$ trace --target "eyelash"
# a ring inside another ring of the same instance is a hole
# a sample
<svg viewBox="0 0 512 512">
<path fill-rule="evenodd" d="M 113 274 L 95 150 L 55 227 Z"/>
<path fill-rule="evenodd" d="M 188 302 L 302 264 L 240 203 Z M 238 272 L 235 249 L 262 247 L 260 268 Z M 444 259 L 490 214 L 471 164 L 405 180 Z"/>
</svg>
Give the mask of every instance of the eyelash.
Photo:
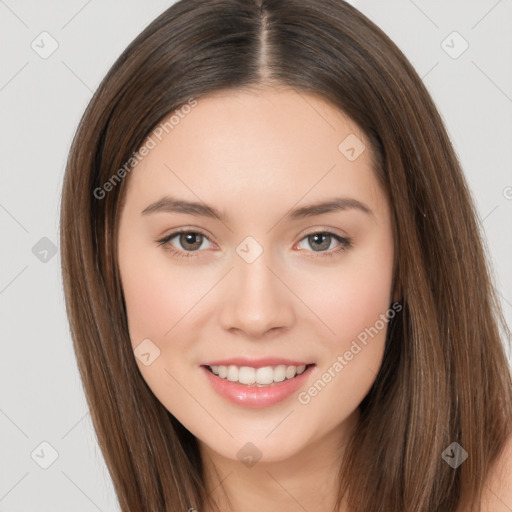
<svg viewBox="0 0 512 512">
<path fill-rule="evenodd" d="M 181 234 L 198 234 L 210 241 L 209 237 L 199 231 L 189 230 L 184 229 L 176 231 L 157 241 L 159 245 L 163 247 L 165 251 L 169 252 L 174 256 L 181 258 L 186 258 L 195 257 L 195 252 L 202 252 L 198 250 L 192 251 L 182 251 L 175 248 L 169 244 L 170 240 Z M 332 257 L 352 247 L 352 243 L 351 239 L 337 235 L 334 233 L 327 231 L 315 231 L 305 235 L 299 242 L 312 235 L 321 234 L 329 235 L 341 244 L 338 249 L 327 251 L 322 251 L 313 256 L 308 256 L 313 258 L 322 257 Z"/>
</svg>

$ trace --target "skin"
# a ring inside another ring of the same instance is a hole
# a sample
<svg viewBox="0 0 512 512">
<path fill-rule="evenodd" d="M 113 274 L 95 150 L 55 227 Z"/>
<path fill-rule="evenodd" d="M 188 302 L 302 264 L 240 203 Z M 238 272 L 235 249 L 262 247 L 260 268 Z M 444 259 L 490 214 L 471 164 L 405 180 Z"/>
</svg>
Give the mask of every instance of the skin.
<svg viewBox="0 0 512 512">
<path fill-rule="evenodd" d="M 492 464 L 487 476 L 485 484 L 483 488 L 481 503 L 481 512 L 509 512 L 512 508 L 512 436 L 509 435 L 508 439 L 500 455 L 498 456 L 496 461 Z M 463 512 L 462 506 L 457 512 Z"/>
<path fill-rule="evenodd" d="M 287 88 L 263 88 L 251 90 L 221 91 L 200 100 L 134 169 L 129 177 L 118 233 L 118 258 L 133 349 L 148 338 L 161 352 L 148 367 L 136 358 L 141 374 L 158 399 L 198 440 L 205 464 L 208 485 L 223 510 L 229 510 L 219 483 L 220 478 L 234 510 L 324 511 L 333 509 L 337 487 L 336 474 L 347 435 L 357 426 L 359 404 L 371 388 L 382 362 L 387 323 L 308 404 L 299 403 L 298 392 L 277 404 L 259 410 L 232 404 L 212 389 L 199 366 L 205 362 L 239 356 L 254 358 L 270 356 L 300 359 L 316 364 L 301 392 L 307 389 L 345 353 L 363 330 L 374 325 L 391 306 L 394 245 L 390 206 L 372 167 L 371 147 L 361 131 L 339 110 L 317 96 L 296 92 Z M 227 214 L 227 222 L 183 213 L 163 212 L 141 215 L 142 210 L 165 195 L 208 203 Z M 285 218 L 290 209 L 338 197 L 357 199 L 373 211 L 371 216 L 357 209 L 340 210 L 292 221 Z M 190 258 L 178 258 L 157 242 L 182 227 L 207 236 L 195 252 L 179 234 L 167 243 Z M 254 238 L 264 251 L 253 263 L 246 262 L 235 250 L 248 235 Z M 337 147 L 349 134 L 355 134 L 367 148 L 352 162 Z M 341 244 L 333 237 L 317 250 L 310 234 L 328 232 L 351 239 L 351 247 L 336 253 Z M 261 451 L 261 459 L 252 467 L 244 466 L 236 454 L 248 441 Z"/>
</svg>

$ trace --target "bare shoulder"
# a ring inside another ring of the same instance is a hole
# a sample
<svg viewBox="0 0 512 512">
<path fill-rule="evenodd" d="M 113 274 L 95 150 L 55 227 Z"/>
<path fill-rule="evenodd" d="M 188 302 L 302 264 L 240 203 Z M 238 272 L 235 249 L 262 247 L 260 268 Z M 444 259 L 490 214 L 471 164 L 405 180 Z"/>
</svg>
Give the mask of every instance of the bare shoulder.
<svg viewBox="0 0 512 512">
<path fill-rule="evenodd" d="M 512 511 L 512 436 L 510 436 L 503 450 L 487 476 L 482 495 L 482 507 L 481 512 L 508 512 Z"/>
</svg>

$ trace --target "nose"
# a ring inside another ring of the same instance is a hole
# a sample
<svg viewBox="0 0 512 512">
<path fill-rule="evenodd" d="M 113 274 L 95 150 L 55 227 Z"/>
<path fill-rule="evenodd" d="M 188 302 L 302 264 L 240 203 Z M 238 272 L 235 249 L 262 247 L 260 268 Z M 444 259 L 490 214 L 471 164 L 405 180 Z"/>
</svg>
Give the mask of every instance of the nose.
<svg viewBox="0 0 512 512">
<path fill-rule="evenodd" d="M 287 280 L 283 273 L 270 265 L 265 252 L 255 261 L 249 264 L 240 258 L 235 264 L 235 268 L 230 273 L 225 284 L 229 288 L 226 299 L 223 303 L 220 318 L 223 328 L 230 331 L 242 333 L 248 338 L 255 340 L 263 338 L 268 331 L 279 331 L 289 329 L 295 320 L 295 314 L 293 300 L 293 294 L 285 284 Z"/>
</svg>

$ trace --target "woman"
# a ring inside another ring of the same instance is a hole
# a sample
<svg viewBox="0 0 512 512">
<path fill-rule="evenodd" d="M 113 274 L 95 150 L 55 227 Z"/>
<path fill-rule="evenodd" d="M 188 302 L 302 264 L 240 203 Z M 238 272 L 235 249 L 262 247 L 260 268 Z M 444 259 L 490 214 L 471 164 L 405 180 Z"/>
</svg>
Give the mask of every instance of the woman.
<svg viewBox="0 0 512 512">
<path fill-rule="evenodd" d="M 61 237 L 64 287 L 74 344 L 94 426 L 123 511 L 256 510 L 455 512 L 512 508 L 510 469 L 512 410 L 510 373 L 499 333 L 502 318 L 486 265 L 474 209 L 463 174 L 436 108 L 414 69 L 386 35 L 353 7 L 340 0 L 211 1 L 180 0 L 154 21 L 131 43 L 106 76 L 84 114 L 72 146 L 63 187 Z"/>
</svg>

